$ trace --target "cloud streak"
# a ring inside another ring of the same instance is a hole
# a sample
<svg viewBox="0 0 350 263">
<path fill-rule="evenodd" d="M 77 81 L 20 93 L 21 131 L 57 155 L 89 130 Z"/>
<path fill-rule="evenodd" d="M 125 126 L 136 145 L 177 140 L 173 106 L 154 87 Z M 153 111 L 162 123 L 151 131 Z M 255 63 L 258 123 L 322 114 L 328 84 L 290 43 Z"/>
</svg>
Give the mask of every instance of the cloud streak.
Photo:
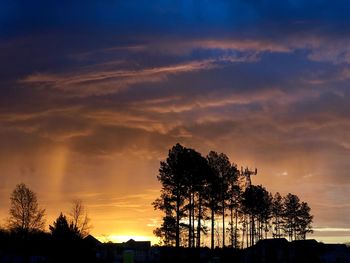
<svg viewBox="0 0 350 263">
<path fill-rule="evenodd" d="M 169 76 L 186 73 L 202 71 L 213 69 L 222 66 L 221 63 L 230 63 L 246 61 L 244 58 L 236 58 L 231 56 L 228 56 L 217 59 L 208 59 L 200 61 L 191 61 L 187 63 L 151 68 L 146 68 L 135 70 L 124 70 L 120 69 L 110 70 L 105 70 L 103 65 L 99 65 L 100 69 L 95 69 L 92 71 L 84 71 L 72 74 L 53 74 L 37 73 L 30 75 L 19 81 L 21 83 L 26 84 L 30 84 L 36 87 L 43 88 L 47 87 L 57 89 L 67 93 L 73 96 L 81 96 L 104 95 L 112 93 L 116 93 L 133 85 L 141 83 L 150 83 L 159 82 L 167 80 Z"/>
</svg>

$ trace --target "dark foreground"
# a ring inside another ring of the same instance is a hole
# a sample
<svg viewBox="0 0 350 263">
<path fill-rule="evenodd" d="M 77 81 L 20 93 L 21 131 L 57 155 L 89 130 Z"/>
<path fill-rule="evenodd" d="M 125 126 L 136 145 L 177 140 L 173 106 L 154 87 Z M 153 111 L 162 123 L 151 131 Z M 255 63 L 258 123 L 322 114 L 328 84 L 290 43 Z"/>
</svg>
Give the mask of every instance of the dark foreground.
<svg viewBox="0 0 350 263">
<path fill-rule="evenodd" d="M 289 242 L 284 239 L 269 239 L 260 241 L 254 246 L 250 248 L 242 250 L 237 250 L 228 248 L 211 250 L 207 248 L 196 249 L 163 247 L 151 247 L 150 242 L 138 242 L 133 240 L 123 243 L 102 243 L 90 236 L 84 239 L 76 240 L 53 240 L 50 235 L 41 233 L 23 237 L 24 236 L 2 235 L 0 241 L 0 262 L 28 263 L 51 262 L 87 262 L 106 263 L 119 262 L 124 263 L 141 262 L 164 262 L 168 263 L 183 262 L 218 263 L 222 262 L 257 263 L 350 263 L 350 248 L 344 245 L 327 244 L 319 243 L 314 240 L 310 240 Z"/>
</svg>

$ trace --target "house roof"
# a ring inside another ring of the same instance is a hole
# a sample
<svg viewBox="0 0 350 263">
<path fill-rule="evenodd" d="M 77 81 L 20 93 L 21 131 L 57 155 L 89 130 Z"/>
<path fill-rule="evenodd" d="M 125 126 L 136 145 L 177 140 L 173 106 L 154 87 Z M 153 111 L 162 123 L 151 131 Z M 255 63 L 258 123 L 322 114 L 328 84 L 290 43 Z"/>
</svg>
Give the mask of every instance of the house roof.
<svg viewBox="0 0 350 263">
<path fill-rule="evenodd" d="M 97 245 L 101 245 L 102 243 L 97 239 L 91 235 L 89 235 L 85 237 L 84 240 L 85 241 L 89 243 L 90 244 L 97 246 Z"/>
</svg>

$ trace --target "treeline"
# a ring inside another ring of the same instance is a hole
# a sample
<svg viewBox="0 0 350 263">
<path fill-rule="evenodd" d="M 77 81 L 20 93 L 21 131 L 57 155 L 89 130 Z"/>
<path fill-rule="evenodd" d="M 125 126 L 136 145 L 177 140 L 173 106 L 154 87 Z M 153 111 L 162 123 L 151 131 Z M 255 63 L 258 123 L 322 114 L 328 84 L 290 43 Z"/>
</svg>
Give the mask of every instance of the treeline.
<svg viewBox="0 0 350 263">
<path fill-rule="evenodd" d="M 17 185 L 11 194 L 10 201 L 9 215 L 5 226 L 0 229 L 0 246 L 3 254 L 21 256 L 28 256 L 33 254 L 37 254 L 49 256 L 53 262 L 64 262 L 67 258 L 79 260 L 83 258 L 94 258 L 94 254 L 84 239 L 89 233 L 91 227 L 89 218 L 84 205 L 81 200 L 74 200 L 70 210 L 66 216 L 61 212 L 57 219 L 49 225 L 49 233 L 46 229 L 45 209 L 40 208 L 36 193 L 30 189 L 23 183 Z"/>
<path fill-rule="evenodd" d="M 211 248 L 216 246 L 223 247 L 242 248 L 252 246 L 259 240 L 269 238 L 279 238 L 286 237 L 290 240 L 305 239 L 307 234 L 312 232 L 312 225 L 313 217 L 310 213 L 310 206 L 305 202 L 301 202 L 297 195 L 289 194 L 283 197 L 278 193 L 272 195 L 264 186 L 251 184 L 250 176 L 257 173 L 257 170 L 251 172 L 248 168 L 239 170 L 235 163 L 231 163 L 227 155 L 212 151 L 205 157 L 195 150 L 177 144 L 169 150 L 167 159 L 160 164 L 158 179 L 162 185 L 160 197 L 153 202 L 154 209 L 164 212 L 161 226 L 154 230 L 154 234 L 161 239 L 162 243 L 167 246 L 186 247 L 200 247 L 203 242 L 203 238 L 207 238 L 209 231 Z"/>
<path fill-rule="evenodd" d="M 16 185 L 15 189 L 11 192 L 10 201 L 9 216 L 7 220 L 6 230 L 17 233 L 26 234 L 45 231 L 45 225 L 46 221 L 45 216 L 45 209 L 39 207 L 39 205 L 36 193 L 27 187 L 24 183 L 21 183 Z M 83 238 L 88 235 L 91 227 L 90 222 L 86 209 L 81 200 L 74 200 L 67 217 L 61 212 L 57 219 L 48 227 L 52 235 L 58 234 L 61 235 L 61 232 L 70 232 L 78 237 Z"/>
</svg>

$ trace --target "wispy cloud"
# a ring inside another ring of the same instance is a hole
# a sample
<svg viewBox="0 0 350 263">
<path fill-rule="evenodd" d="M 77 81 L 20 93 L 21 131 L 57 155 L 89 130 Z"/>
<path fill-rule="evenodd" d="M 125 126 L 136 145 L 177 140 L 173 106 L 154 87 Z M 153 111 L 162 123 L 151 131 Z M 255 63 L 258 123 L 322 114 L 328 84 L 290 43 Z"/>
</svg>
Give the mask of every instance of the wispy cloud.
<svg viewBox="0 0 350 263">
<path fill-rule="evenodd" d="M 36 87 L 43 88 L 51 88 L 63 91 L 73 96 L 82 97 L 96 95 L 103 95 L 113 93 L 117 93 L 122 90 L 138 83 L 148 83 L 165 81 L 169 76 L 178 74 L 194 72 L 213 69 L 223 66 L 222 63 L 229 62 L 238 62 L 247 61 L 248 58 L 227 56 L 217 59 L 210 59 L 194 61 L 178 64 L 168 66 L 164 66 L 152 68 L 146 68 L 134 70 L 124 70 L 119 68 L 112 70 L 106 70 L 103 64 L 91 71 L 79 71 L 75 73 L 49 74 L 51 73 L 34 73 L 20 80 L 20 83 L 26 84 L 30 84 Z"/>
</svg>

